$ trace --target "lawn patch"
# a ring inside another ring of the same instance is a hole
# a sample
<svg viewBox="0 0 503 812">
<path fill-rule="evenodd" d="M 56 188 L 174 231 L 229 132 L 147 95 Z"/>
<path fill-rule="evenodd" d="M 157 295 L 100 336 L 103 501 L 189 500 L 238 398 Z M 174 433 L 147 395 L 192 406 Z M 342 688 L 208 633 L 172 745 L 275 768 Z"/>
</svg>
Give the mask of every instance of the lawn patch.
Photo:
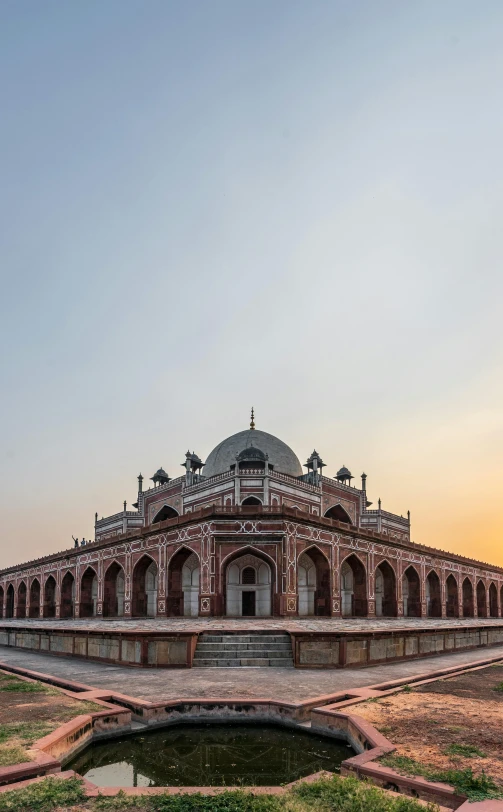
<svg viewBox="0 0 503 812">
<path fill-rule="evenodd" d="M 456 769 L 438 770 L 422 764 L 407 756 L 389 755 L 380 759 L 381 763 L 394 769 L 398 772 L 407 775 L 423 777 L 430 781 L 449 784 L 454 787 L 457 792 L 464 794 L 472 801 L 503 798 L 503 788 L 499 787 L 492 778 L 483 772 L 479 775 L 474 775 L 471 769 L 455 770 Z"/>
</svg>

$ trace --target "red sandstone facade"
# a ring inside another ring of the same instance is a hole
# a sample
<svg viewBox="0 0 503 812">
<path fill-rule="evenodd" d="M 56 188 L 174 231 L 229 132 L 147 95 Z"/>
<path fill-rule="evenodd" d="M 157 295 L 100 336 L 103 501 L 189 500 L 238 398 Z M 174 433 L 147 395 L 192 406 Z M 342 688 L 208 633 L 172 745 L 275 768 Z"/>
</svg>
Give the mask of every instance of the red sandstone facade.
<svg viewBox="0 0 503 812">
<path fill-rule="evenodd" d="M 364 474 L 361 489 L 351 486 L 351 473 L 344 467 L 333 480 L 322 475 L 323 463 L 316 451 L 308 458 L 306 475 L 291 448 L 269 434 L 251 429 L 228 438 L 209 455 L 203 476 L 201 459 L 187 452 L 184 476 L 171 481 L 161 468 L 153 477 L 155 486 L 144 492 L 140 475 L 137 508 L 96 521 L 95 542 L 0 571 L 0 609 L 2 617 L 84 618 L 89 617 L 263 616 L 450 617 L 502 617 L 503 569 L 410 542 L 410 519 L 378 509 L 370 510 Z"/>
</svg>

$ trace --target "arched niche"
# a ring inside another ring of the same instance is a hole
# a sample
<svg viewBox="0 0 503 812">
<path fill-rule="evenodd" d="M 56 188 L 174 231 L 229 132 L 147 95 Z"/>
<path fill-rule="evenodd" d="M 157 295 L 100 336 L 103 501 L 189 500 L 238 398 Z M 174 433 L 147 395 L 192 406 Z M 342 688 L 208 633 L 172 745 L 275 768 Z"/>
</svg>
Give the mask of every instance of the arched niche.
<svg viewBox="0 0 503 812">
<path fill-rule="evenodd" d="M 226 616 L 258 616 L 262 617 L 271 615 L 273 573 L 270 563 L 266 559 L 252 553 L 243 553 L 225 563 L 225 596 Z"/>
<path fill-rule="evenodd" d="M 46 618 L 54 618 L 56 615 L 56 582 L 54 577 L 50 575 L 45 582 L 44 591 L 44 599 L 43 616 Z"/>
<path fill-rule="evenodd" d="M 480 579 L 477 584 L 476 592 L 477 602 L 477 613 L 478 617 L 487 617 L 486 589 L 484 584 Z"/>
<path fill-rule="evenodd" d="M 155 523 L 178 517 L 179 515 L 178 511 L 170 505 L 164 505 L 158 512 L 151 523 Z"/>
<path fill-rule="evenodd" d="M 342 615 L 345 617 L 355 616 L 356 617 L 363 617 L 367 616 L 367 598 L 366 587 L 367 583 L 366 572 L 364 565 L 356 555 L 352 554 L 343 561 L 341 568 L 341 603 Z"/>
<path fill-rule="evenodd" d="M 29 618 L 38 618 L 40 615 L 41 587 L 38 579 L 34 578 L 31 584 L 30 589 L 29 614 Z"/>
<path fill-rule="evenodd" d="M 80 594 L 80 617 L 92 617 L 96 615 L 98 591 L 98 582 L 97 575 L 94 569 L 89 566 L 82 575 Z"/>
<path fill-rule="evenodd" d="M 332 506 L 326 511 L 324 515 L 326 518 L 330 518 L 343 523 L 352 524 L 352 520 L 347 512 L 342 506 L 341 504 L 337 504 Z"/>
<path fill-rule="evenodd" d="M 242 507 L 243 506 L 261 506 L 262 504 L 261 500 L 258 498 L 254 496 L 250 496 L 246 498 L 241 502 Z"/>
<path fill-rule="evenodd" d="M 473 586 L 471 581 L 468 577 L 464 579 L 462 586 L 463 613 L 463 617 L 474 617 L 474 605 Z"/>
<path fill-rule="evenodd" d="M 132 615 L 135 617 L 155 617 L 157 610 L 157 601 L 158 573 L 157 566 L 154 560 L 145 554 L 137 563 L 133 571 L 132 586 Z"/>
<path fill-rule="evenodd" d="M 197 617 L 199 613 L 199 582 L 200 574 L 199 559 L 195 552 L 188 548 L 182 547 L 171 557 L 168 566 L 167 612 L 170 617 L 182 616 Z"/>
<path fill-rule="evenodd" d="M 64 577 L 61 584 L 61 599 L 60 614 L 61 618 L 69 618 L 74 616 L 75 588 L 75 580 L 73 575 L 71 572 L 67 572 Z"/>
<path fill-rule="evenodd" d="M 413 566 L 409 566 L 404 572 L 402 580 L 403 615 L 406 617 L 421 617 L 421 597 L 420 580 L 418 572 Z"/>
<path fill-rule="evenodd" d="M 331 612 L 331 595 L 330 568 L 328 560 L 317 547 L 310 547 L 301 554 L 298 561 L 297 576 L 298 581 L 299 615 L 329 616 Z"/>
<path fill-rule="evenodd" d="M 396 581 L 396 577 L 393 567 L 386 561 L 382 561 L 375 570 L 375 612 L 377 617 L 397 617 Z"/>
<path fill-rule="evenodd" d="M 489 601 L 490 617 L 498 617 L 498 601 L 497 590 L 496 585 L 492 582 L 489 588 Z"/>
<path fill-rule="evenodd" d="M 4 590 L 2 586 L 0 586 L 0 618 L 3 618 L 4 614 L 4 601 L 5 597 L 4 594 Z"/>
<path fill-rule="evenodd" d="M 446 617 L 459 617 L 459 602 L 458 587 L 456 579 L 451 573 L 446 580 Z"/>
<path fill-rule="evenodd" d="M 425 587 L 426 595 L 427 617 L 441 617 L 442 615 L 441 586 L 439 576 L 433 569 L 427 576 Z"/>
<path fill-rule="evenodd" d="M 15 593 L 13 584 L 9 584 L 6 594 L 6 618 L 13 618 L 14 616 Z"/>
<path fill-rule="evenodd" d="M 120 617 L 124 615 L 125 587 L 125 579 L 124 570 L 116 560 L 110 564 L 105 573 L 104 581 L 103 604 L 103 617 Z"/>
<path fill-rule="evenodd" d="M 27 593 L 27 589 L 25 581 L 21 581 L 18 588 L 18 595 L 16 613 L 17 618 L 26 618 Z"/>
</svg>

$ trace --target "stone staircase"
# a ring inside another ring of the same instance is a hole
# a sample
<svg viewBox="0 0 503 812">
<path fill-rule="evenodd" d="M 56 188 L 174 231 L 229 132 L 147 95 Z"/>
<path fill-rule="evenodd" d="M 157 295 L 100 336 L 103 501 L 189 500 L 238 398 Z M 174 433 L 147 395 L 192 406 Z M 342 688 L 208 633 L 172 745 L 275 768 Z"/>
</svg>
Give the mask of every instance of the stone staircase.
<svg viewBox="0 0 503 812">
<path fill-rule="evenodd" d="M 252 634 L 230 633 L 200 633 L 193 660 L 193 667 L 293 667 L 293 655 L 290 635 L 286 633 L 257 632 Z"/>
</svg>

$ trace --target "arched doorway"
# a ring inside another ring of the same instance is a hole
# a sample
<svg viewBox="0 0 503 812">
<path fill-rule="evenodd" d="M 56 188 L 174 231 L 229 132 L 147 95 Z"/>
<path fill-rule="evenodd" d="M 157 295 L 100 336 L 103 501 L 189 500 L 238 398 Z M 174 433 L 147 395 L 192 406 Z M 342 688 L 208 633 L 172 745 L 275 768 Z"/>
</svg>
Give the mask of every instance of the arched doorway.
<svg viewBox="0 0 503 812">
<path fill-rule="evenodd" d="M 446 617 L 459 617 L 459 601 L 457 581 L 451 573 L 446 580 Z"/>
<path fill-rule="evenodd" d="M 375 576 L 375 611 L 377 617 L 397 617 L 396 580 L 395 573 L 392 567 L 387 561 L 382 561 L 376 569 Z"/>
<path fill-rule="evenodd" d="M 477 600 L 477 613 L 478 617 L 487 617 L 486 589 L 484 584 L 480 579 L 477 584 L 476 592 Z"/>
<path fill-rule="evenodd" d="M 69 618 L 74 616 L 75 586 L 75 579 L 71 572 L 67 572 L 62 580 L 61 589 L 61 599 L 60 614 L 61 618 Z"/>
<path fill-rule="evenodd" d="M 103 617 L 119 617 L 124 615 L 125 581 L 124 570 L 115 560 L 106 571 L 104 579 L 103 612 Z"/>
<path fill-rule="evenodd" d="M 30 589 L 30 594 L 29 617 L 32 618 L 38 618 L 40 615 L 40 597 L 41 589 L 39 580 L 35 577 L 31 584 Z"/>
<path fill-rule="evenodd" d="M 465 578 L 462 585 L 463 613 L 463 617 L 474 617 L 473 585 L 469 579 Z"/>
<path fill-rule="evenodd" d="M 169 519 L 178 517 L 179 515 L 178 511 L 172 507 L 168 505 L 164 505 L 159 511 L 153 519 L 152 523 L 155 523 Z"/>
<path fill-rule="evenodd" d="M 6 600 L 6 618 L 13 618 L 14 614 L 14 601 L 15 595 L 14 591 L 14 587 L 11 583 L 7 589 Z"/>
<path fill-rule="evenodd" d="M 132 615 L 135 617 L 155 617 L 157 610 L 157 599 L 158 577 L 157 565 L 153 559 L 145 555 L 137 562 L 133 572 L 132 585 Z"/>
<path fill-rule="evenodd" d="M 326 556 L 316 547 L 311 547 L 304 551 L 299 558 L 297 571 L 299 604 L 299 615 L 331 616 L 331 599 L 330 566 Z"/>
<path fill-rule="evenodd" d="M 98 582 L 97 575 L 92 567 L 88 567 L 83 574 L 81 582 L 80 605 L 80 617 L 92 617 L 96 615 L 97 600 L 98 592 Z"/>
<path fill-rule="evenodd" d="M 258 616 L 262 617 L 271 615 L 272 602 L 271 598 L 272 578 L 271 566 L 267 561 L 256 555 L 243 553 L 234 558 L 226 565 L 225 576 L 225 594 L 226 616 Z"/>
<path fill-rule="evenodd" d="M 3 587 L 0 586 L 0 618 L 3 618 L 4 614 L 4 591 Z"/>
<path fill-rule="evenodd" d="M 242 507 L 243 506 L 257 506 L 262 505 L 262 502 L 257 497 L 253 496 L 250 496 L 246 498 L 241 502 Z"/>
<path fill-rule="evenodd" d="M 25 618 L 26 616 L 27 590 L 26 585 L 23 580 L 18 587 L 18 596 L 16 612 L 16 618 Z"/>
<path fill-rule="evenodd" d="M 199 612 L 199 559 L 193 551 L 187 548 L 181 548 L 171 558 L 168 565 L 168 579 L 167 610 L 168 616 L 198 616 Z"/>
<path fill-rule="evenodd" d="M 325 513 L 324 516 L 335 520 L 349 524 L 352 524 L 351 518 L 345 510 L 340 504 L 337 504 L 328 509 Z"/>
<path fill-rule="evenodd" d="M 341 593 L 342 615 L 345 617 L 355 616 L 356 617 L 363 617 L 367 615 L 366 578 L 366 574 L 365 567 L 357 556 L 353 554 L 343 561 L 341 569 Z"/>
<path fill-rule="evenodd" d="M 490 617 L 498 617 L 498 610 L 497 589 L 494 583 L 491 583 L 489 589 L 489 599 Z"/>
<path fill-rule="evenodd" d="M 46 618 L 54 618 L 56 614 L 56 581 L 52 575 L 47 578 L 44 589 L 44 607 L 43 616 Z"/>
<path fill-rule="evenodd" d="M 431 570 L 426 579 L 426 597 L 427 617 L 442 617 L 442 612 L 441 587 L 440 580 L 436 572 Z"/>
<path fill-rule="evenodd" d="M 402 581 L 403 609 L 403 615 L 406 617 L 421 617 L 421 600 L 420 581 L 419 576 L 416 570 L 413 566 L 409 566 L 404 573 Z"/>
</svg>

